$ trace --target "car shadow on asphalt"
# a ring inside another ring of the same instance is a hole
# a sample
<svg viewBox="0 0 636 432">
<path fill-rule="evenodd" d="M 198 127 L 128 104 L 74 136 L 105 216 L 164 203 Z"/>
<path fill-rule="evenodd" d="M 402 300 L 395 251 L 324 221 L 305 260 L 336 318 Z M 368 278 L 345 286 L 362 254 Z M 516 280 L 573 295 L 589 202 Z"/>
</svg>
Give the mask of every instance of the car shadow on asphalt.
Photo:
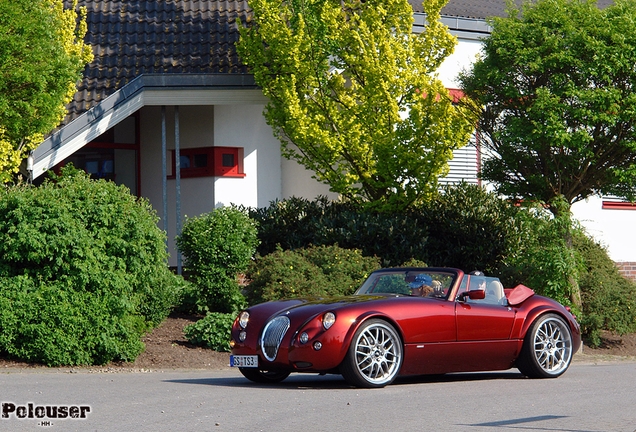
<svg viewBox="0 0 636 432">
<path fill-rule="evenodd" d="M 176 379 L 164 380 L 164 382 L 186 384 L 232 387 L 272 389 L 305 390 L 309 389 L 318 390 L 350 389 L 355 388 L 347 383 L 341 375 L 335 374 L 322 375 L 318 374 L 292 374 L 282 382 L 266 384 L 252 382 L 241 376 L 182 379 Z M 527 379 L 522 374 L 515 370 L 495 372 L 457 373 L 438 375 L 430 375 L 398 377 L 390 386 L 396 386 L 433 383 L 493 380 L 514 380 Z"/>
</svg>

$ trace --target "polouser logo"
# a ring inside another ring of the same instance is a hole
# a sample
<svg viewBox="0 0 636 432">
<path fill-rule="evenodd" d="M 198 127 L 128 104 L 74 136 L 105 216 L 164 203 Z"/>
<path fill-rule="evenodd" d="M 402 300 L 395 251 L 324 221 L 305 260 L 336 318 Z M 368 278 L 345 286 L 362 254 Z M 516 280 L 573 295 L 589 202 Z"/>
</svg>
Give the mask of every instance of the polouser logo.
<svg viewBox="0 0 636 432">
<path fill-rule="evenodd" d="M 0 417 L 2 420 L 9 419 L 34 419 L 41 420 L 40 426 L 52 426 L 50 420 L 59 419 L 85 419 L 92 408 L 86 405 L 37 405 L 30 402 L 23 405 L 16 404 L 12 402 L 2 402 L 1 407 L 1 413 Z"/>
</svg>

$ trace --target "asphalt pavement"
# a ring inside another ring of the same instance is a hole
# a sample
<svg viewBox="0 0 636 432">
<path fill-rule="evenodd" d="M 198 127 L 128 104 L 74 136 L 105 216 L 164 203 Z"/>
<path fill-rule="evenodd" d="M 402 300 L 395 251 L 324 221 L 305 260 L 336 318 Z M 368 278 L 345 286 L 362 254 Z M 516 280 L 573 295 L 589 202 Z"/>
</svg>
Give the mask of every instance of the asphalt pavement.
<svg viewBox="0 0 636 432">
<path fill-rule="evenodd" d="M 592 363 L 574 363 L 559 379 L 533 380 L 525 378 L 516 370 L 492 373 L 451 374 L 439 377 L 418 377 L 402 378 L 382 389 L 359 389 L 350 387 L 339 375 L 294 375 L 278 385 L 258 385 L 245 380 L 237 370 L 95 373 L 71 373 L 62 369 L 54 371 L 16 371 L 0 374 L 0 430 L 29 431 L 223 431 L 382 431 L 568 431 L 573 432 L 636 431 L 636 362 Z"/>
</svg>

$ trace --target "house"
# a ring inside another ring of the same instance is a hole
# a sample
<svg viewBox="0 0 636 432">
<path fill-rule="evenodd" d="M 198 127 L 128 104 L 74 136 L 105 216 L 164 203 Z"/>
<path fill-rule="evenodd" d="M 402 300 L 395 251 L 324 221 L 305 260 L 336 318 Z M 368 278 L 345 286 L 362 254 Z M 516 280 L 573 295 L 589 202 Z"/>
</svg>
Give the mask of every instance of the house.
<svg viewBox="0 0 636 432">
<path fill-rule="evenodd" d="M 268 206 L 272 200 L 293 196 L 314 196 L 328 193 L 328 188 L 318 183 L 299 166 L 281 157 L 280 145 L 262 116 L 266 100 L 238 59 L 233 45 L 239 38 L 235 19 L 244 19 L 248 12 L 246 1 L 80 0 L 79 5 L 87 8 L 87 42 L 93 47 L 94 59 L 87 67 L 63 126 L 34 150 L 32 176 L 35 182 L 49 169 L 71 161 L 96 177 L 111 179 L 130 188 L 132 193 L 147 198 L 162 220 L 161 224 L 168 234 L 172 265 L 177 265 L 174 240 L 184 218 L 208 212 L 220 205 L 235 204 L 256 207 Z"/>
<path fill-rule="evenodd" d="M 63 125 L 33 152 L 32 178 L 37 182 L 47 170 L 71 161 L 96 177 L 111 179 L 130 188 L 132 193 L 147 198 L 161 218 L 161 225 L 168 234 L 168 247 L 171 252 L 170 264 L 180 266 L 173 241 L 185 217 L 205 213 L 221 205 L 236 204 L 254 207 L 268 206 L 271 201 L 296 196 L 311 198 L 321 195 L 333 196 L 326 186 L 315 181 L 303 167 L 282 157 L 279 143 L 261 114 L 267 101 L 236 54 L 234 44 L 238 39 L 236 20 L 244 20 L 249 13 L 247 1 L 233 0 L 79 0 L 79 5 L 87 8 L 87 42 L 93 47 L 94 59 L 87 67 Z M 472 62 L 489 30 L 485 17 L 505 15 L 505 0 L 452 0 L 443 10 L 443 21 L 460 40 L 456 50 L 438 72 L 448 89 L 457 89 L 456 73 Z M 575 213 L 595 236 L 608 245 L 612 257 L 618 261 L 636 261 L 636 254 L 629 250 L 630 243 L 626 229 L 635 212 L 602 209 L 601 200 L 592 199 L 575 207 Z M 443 182 L 465 179 L 476 182 L 480 156 L 477 145 L 457 150 L 449 175 Z M 421 31 L 425 18 L 419 2 L 410 0 L 414 10 L 414 32 Z"/>
</svg>

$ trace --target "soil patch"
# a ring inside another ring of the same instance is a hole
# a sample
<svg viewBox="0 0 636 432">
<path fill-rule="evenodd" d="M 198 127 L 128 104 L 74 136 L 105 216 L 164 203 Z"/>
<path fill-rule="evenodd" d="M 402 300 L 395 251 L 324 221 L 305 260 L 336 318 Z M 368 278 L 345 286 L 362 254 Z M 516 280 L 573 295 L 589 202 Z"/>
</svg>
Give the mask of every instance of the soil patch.
<svg viewBox="0 0 636 432">
<path fill-rule="evenodd" d="M 583 358 L 587 357 L 591 359 L 598 356 L 598 360 L 608 359 L 609 360 L 619 360 L 623 359 L 636 361 L 636 333 L 624 335 L 620 335 L 605 331 L 603 331 L 601 335 L 602 344 L 597 348 L 592 348 L 588 346 L 584 346 L 581 355 Z"/>
</svg>

